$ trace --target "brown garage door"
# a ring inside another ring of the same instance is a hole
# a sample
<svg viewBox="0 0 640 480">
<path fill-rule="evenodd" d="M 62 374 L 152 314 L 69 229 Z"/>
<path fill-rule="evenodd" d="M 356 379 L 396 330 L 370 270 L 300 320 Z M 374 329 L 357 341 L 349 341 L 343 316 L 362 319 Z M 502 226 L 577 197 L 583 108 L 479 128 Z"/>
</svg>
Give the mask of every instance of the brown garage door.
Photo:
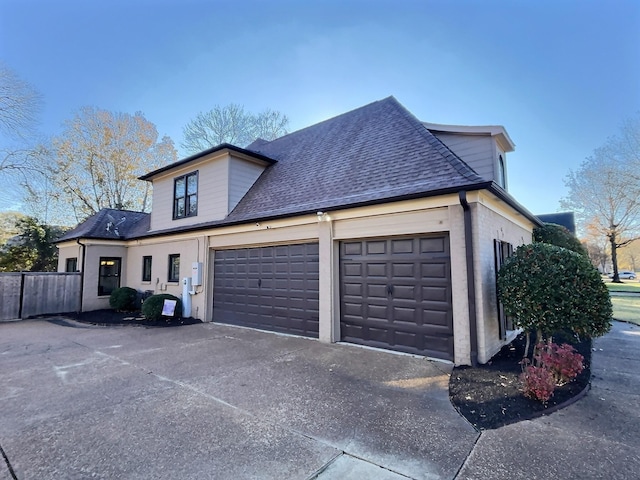
<svg viewBox="0 0 640 480">
<path fill-rule="evenodd" d="M 318 275 L 318 243 L 308 244 L 290 245 L 215 251 L 214 267 L 213 321 L 318 338 Z"/>
<path fill-rule="evenodd" d="M 341 303 L 341 337 L 343 341 L 453 360 L 453 333 L 449 241 L 447 235 L 413 238 L 376 239 L 340 242 Z"/>
</svg>

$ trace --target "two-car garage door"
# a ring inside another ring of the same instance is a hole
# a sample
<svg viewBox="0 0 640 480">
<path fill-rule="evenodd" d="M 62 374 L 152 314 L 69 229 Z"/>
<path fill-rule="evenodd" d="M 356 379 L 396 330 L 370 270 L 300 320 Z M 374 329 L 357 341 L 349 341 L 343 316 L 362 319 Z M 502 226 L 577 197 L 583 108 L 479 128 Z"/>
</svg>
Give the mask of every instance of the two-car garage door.
<svg viewBox="0 0 640 480">
<path fill-rule="evenodd" d="M 340 242 L 340 318 L 341 337 L 343 341 L 453 360 L 453 339 L 449 242 L 448 235 L 434 236 L 357 240 Z M 318 337 L 319 269 L 317 243 L 215 251 L 214 267 L 213 321 L 314 337 Z"/>
</svg>

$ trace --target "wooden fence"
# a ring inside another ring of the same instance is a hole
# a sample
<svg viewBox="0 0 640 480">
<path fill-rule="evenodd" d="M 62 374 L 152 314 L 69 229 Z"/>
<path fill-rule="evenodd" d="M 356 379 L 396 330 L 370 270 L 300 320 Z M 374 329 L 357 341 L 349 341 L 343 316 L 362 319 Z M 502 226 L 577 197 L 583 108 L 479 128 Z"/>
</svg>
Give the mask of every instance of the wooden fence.
<svg viewBox="0 0 640 480">
<path fill-rule="evenodd" d="M 81 306 L 81 273 L 33 272 L 24 272 L 22 273 L 0 273 L 0 321 L 7 320 L 22 319 L 40 315 L 73 312 L 79 311 Z"/>
</svg>

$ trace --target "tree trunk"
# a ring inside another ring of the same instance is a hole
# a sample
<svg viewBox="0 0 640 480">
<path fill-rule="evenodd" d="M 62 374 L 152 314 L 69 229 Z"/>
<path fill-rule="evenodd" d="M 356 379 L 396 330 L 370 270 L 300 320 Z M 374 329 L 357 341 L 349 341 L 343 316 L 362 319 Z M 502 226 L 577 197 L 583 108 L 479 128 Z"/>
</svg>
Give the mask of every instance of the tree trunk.
<svg viewBox="0 0 640 480">
<path fill-rule="evenodd" d="M 615 229 L 612 229 L 610 235 L 609 233 L 609 238 L 611 246 L 611 254 L 613 269 L 613 283 L 621 283 L 619 276 L 617 260 L 617 253 L 616 234 Z"/>
</svg>

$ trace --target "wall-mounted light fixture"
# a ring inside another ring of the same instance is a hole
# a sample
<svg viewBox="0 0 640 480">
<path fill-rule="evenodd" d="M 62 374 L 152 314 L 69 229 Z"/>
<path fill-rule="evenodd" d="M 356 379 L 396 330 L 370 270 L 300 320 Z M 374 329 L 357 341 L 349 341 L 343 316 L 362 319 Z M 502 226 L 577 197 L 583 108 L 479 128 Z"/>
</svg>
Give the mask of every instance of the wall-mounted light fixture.
<svg viewBox="0 0 640 480">
<path fill-rule="evenodd" d="M 318 222 L 326 221 L 327 222 L 331 221 L 331 218 L 328 213 L 320 211 L 318 211 L 317 214 Z"/>
</svg>

